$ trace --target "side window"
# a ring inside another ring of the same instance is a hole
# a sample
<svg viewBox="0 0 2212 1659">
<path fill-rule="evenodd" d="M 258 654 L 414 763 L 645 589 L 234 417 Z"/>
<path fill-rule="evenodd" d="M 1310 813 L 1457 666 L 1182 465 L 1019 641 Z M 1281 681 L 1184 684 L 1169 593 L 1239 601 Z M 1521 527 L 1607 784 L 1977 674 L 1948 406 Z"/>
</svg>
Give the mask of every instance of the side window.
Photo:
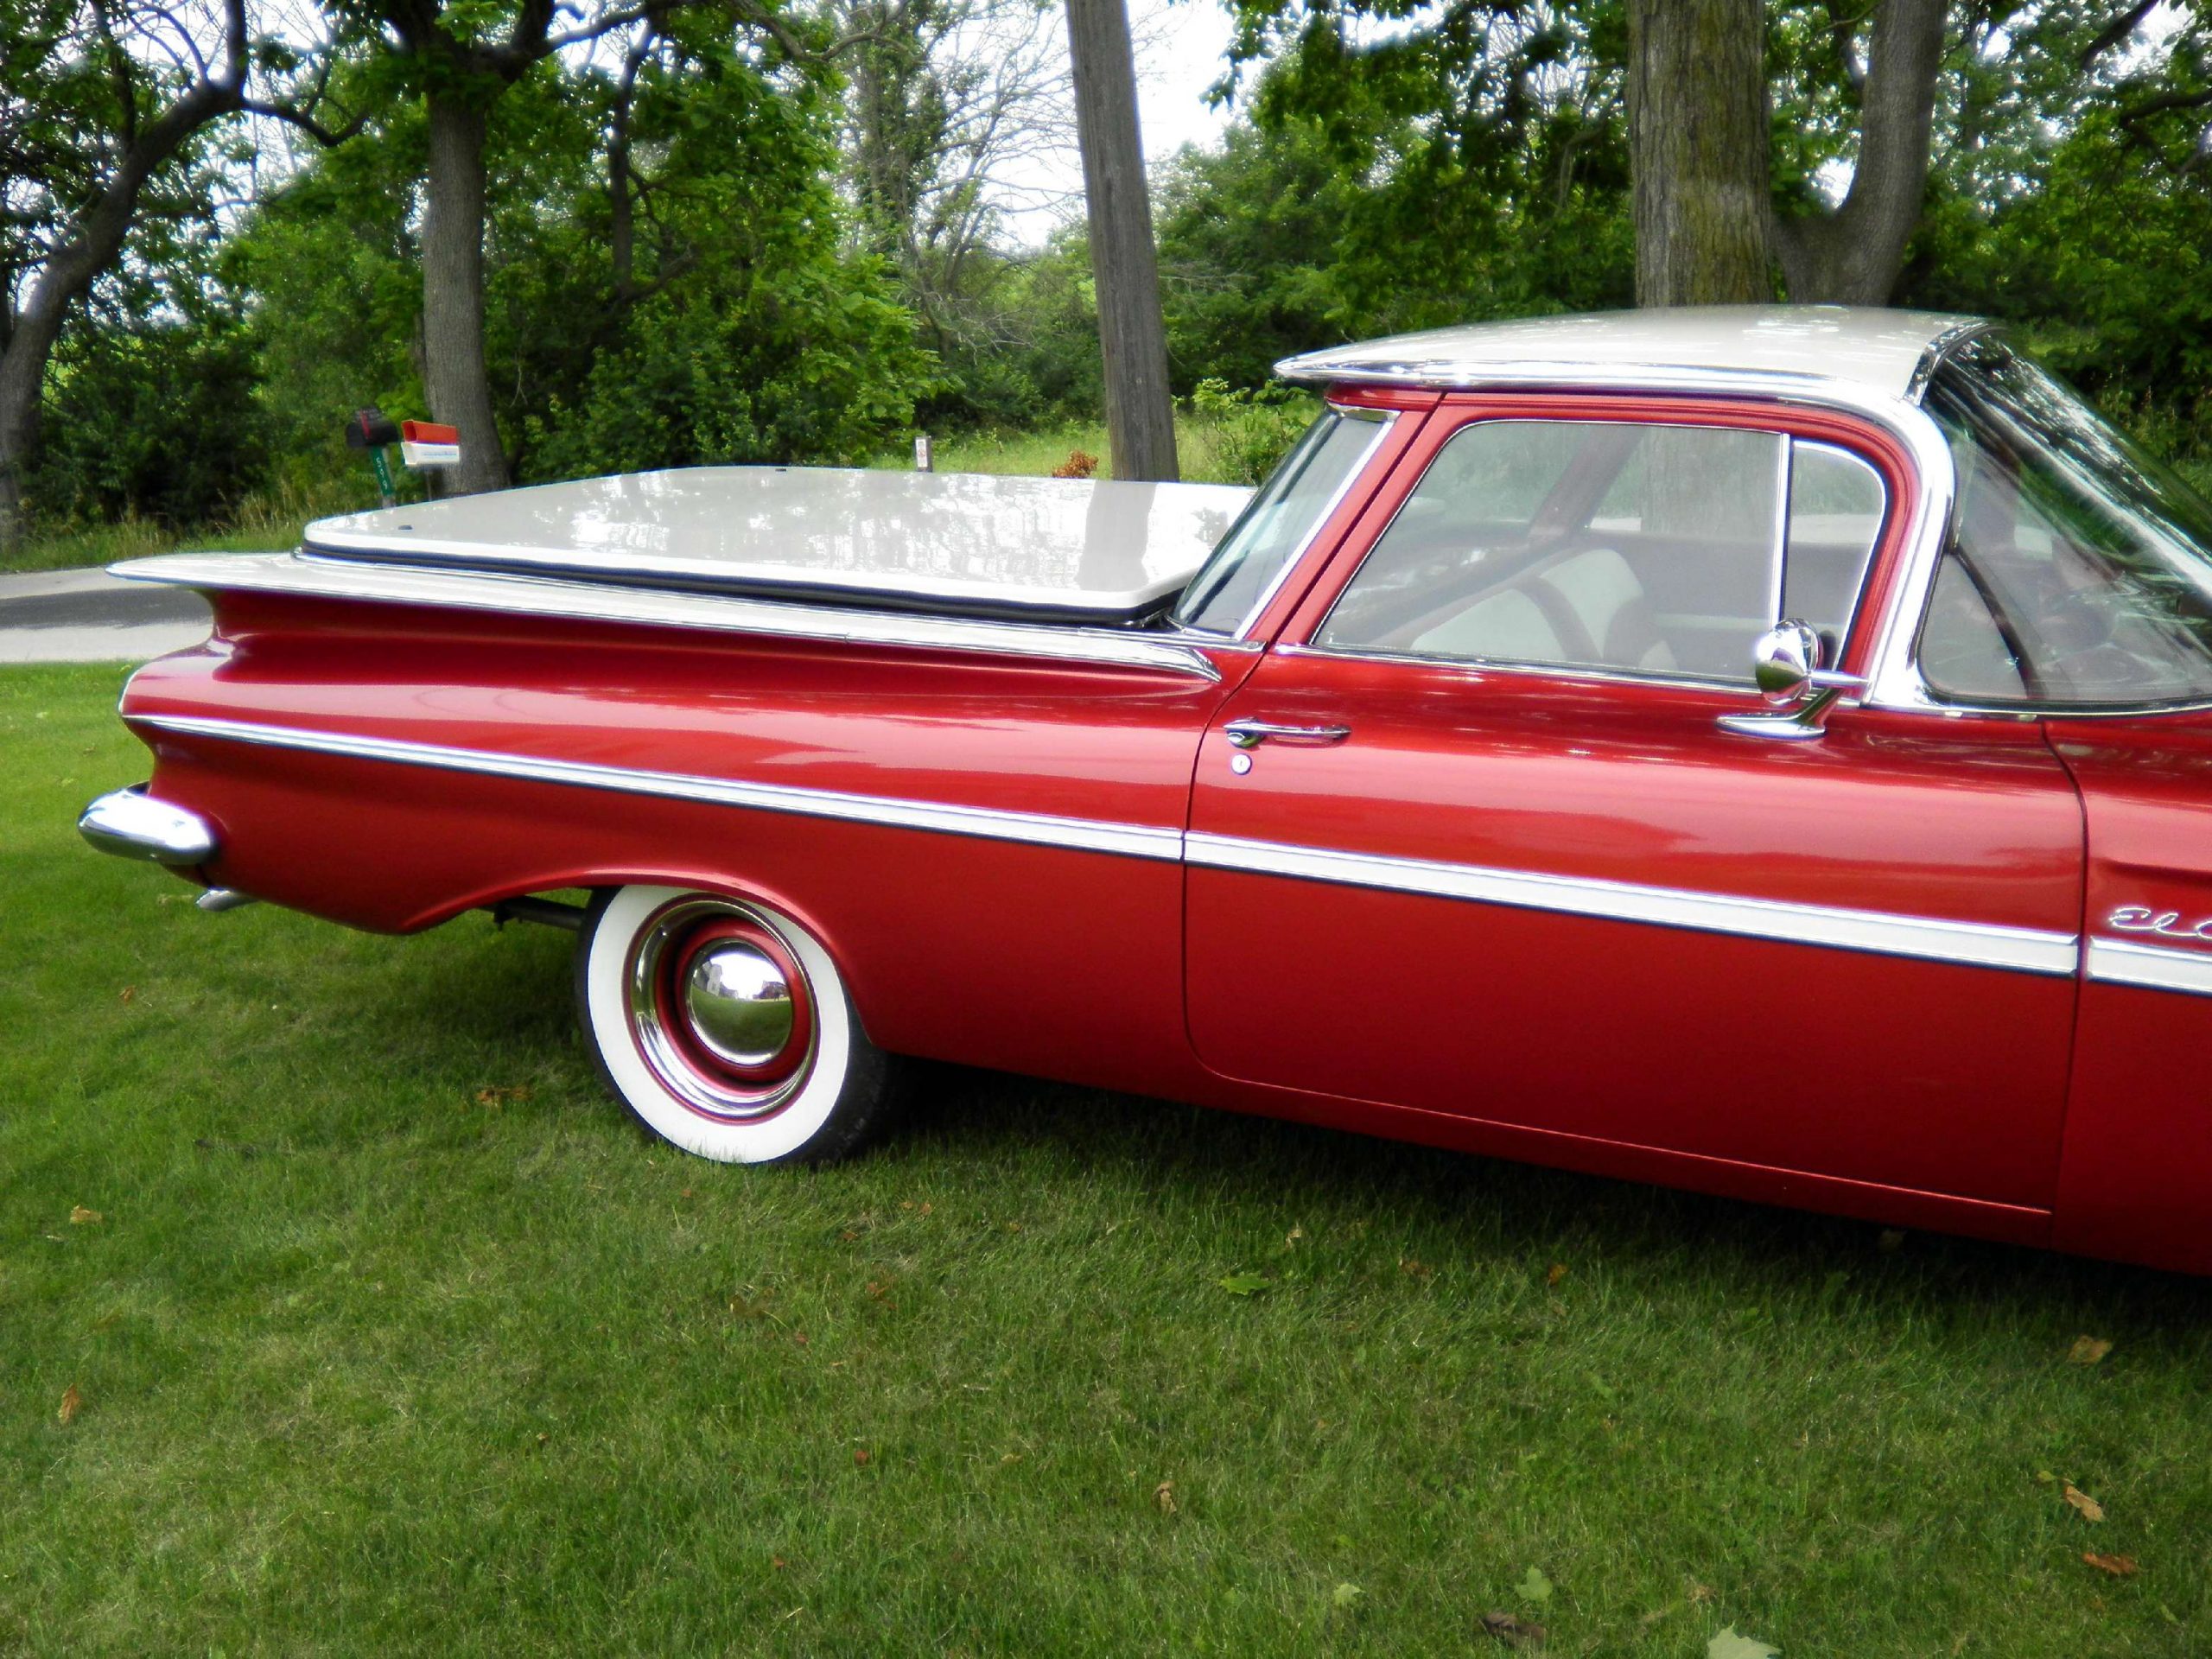
<svg viewBox="0 0 2212 1659">
<path fill-rule="evenodd" d="M 1705 679 L 1748 680 L 1752 641 L 1782 615 L 1801 615 L 1840 645 L 1887 505 L 1879 475 L 1848 451 L 1757 430 L 1616 423 L 1487 421 L 1464 427 L 1446 442 L 1315 635 L 1317 645 L 1450 659 L 1614 670 Z"/>
<path fill-rule="evenodd" d="M 2212 700 L 2212 516 L 2196 495 L 2139 454 L 2056 383 L 2001 346 L 1985 346 L 1941 368 L 1925 404 L 1949 441 L 1959 478 L 1950 536 L 1919 636 L 1921 675 L 1937 695 L 1965 702 L 2109 707 Z"/>
</svg>

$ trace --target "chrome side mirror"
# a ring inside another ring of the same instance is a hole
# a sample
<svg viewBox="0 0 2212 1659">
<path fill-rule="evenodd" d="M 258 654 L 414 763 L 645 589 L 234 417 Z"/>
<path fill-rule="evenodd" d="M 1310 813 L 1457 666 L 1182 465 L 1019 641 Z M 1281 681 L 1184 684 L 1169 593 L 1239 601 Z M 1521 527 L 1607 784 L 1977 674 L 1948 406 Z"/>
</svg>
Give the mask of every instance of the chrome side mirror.
<svg viewBox="0 0 2212 1659">
<path fill-rule="evenodd" d="M 1724 715 L 1719 722 L 1724 729 L 1740 734 L 1788 740 L 1804 740 L 1822 736 L 1827 711 L 1842 692 L 1863 690 L 1863 679 L 1822 667 L 1822 641 L 1809 624 L 1799 619 L 1783 619 L 1759 637 L 1752 647 L 1753 679 L 1763 696 L 1782 712 Z"/>
<path fill-rule="evenodd" d="M 1810 688 L 1813 676 L 1820 669 L 1822 649 L 1819 636 L 1808 623 L 1787 618 L 1759 637 L 1752 647 L 1753 677 L 1760 691 L 1770 703 L 1785 704 L 1796 701 Z"/>
</svg>

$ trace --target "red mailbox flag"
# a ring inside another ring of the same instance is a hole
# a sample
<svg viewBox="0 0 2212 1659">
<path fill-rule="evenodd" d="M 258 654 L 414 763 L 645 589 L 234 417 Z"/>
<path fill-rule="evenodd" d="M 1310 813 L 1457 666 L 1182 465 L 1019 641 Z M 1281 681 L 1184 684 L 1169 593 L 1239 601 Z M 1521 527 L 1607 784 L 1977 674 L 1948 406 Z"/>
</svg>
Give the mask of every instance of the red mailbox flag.
<svg viewBox="0 0 2212 1659">
<path fill-rule="evenodd" d="M 410 468 L 435 467 L 457 464 L 461 457 L 458 429 L 455 426 L 423 421 L 406 420 L 401 425 L 403 462 Z"/>
</svg>

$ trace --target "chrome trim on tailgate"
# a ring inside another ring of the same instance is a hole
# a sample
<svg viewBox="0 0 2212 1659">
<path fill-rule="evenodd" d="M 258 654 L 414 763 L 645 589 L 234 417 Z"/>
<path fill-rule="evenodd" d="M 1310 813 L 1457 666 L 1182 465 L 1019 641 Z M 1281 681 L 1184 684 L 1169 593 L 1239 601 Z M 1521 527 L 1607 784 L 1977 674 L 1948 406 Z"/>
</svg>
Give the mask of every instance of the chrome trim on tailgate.
<svg viewBox="0 0 2212 1659">
<path fill-rule="evenodd" d="M 1046 816 L 776 785 L 755 784 L 702 775 L 657 772 L 206 717 L 137 715 L 137 722 L 176 734 L 474 773 L 855 822 L 880 823 L 973 836 L 1173 861 L 1179 857 L 1180 830 Z"/>
<path fill-rule="evenodd" d="M 2212 995 L 2212 956 L 2205 953 L 2092 937 L 2087 947 L 2087 976 L 2090 980 L 2202 995 Z"/>
<path fill-rule="evenodd" d="M 1185 837 L 1186 861 L 1193 865 L 1423 894 L 1450 899 L 2045 975 L 2072 975 L 2078 963 L 2078 940 L 2073 935 L 1986 924 L 1949 921 L 1441 862 L 1347 853 L 1193 832 Z"/>
<path fill-rule="evenodd" d="M 302 553 L 222 555 L 186 553 L 122 562 L 108 568 L 118 577 L 213 591 L 260 591 L 311 597 L 470 609 L 595 622 L 678 627 L 785 638 L 1053 659 L 1107 666 L 1159 669 L 1217 681 L 1221 674 L 1201 650 L 1167 633 L 929 616 L 834 606 L 808 606 L 721 595 L 679 593 L 536 576 L 449 572 L 324 558 Z M 1241 642 L 1206 639 L 1209 648 L 1236 649 Z"/>
</svg>

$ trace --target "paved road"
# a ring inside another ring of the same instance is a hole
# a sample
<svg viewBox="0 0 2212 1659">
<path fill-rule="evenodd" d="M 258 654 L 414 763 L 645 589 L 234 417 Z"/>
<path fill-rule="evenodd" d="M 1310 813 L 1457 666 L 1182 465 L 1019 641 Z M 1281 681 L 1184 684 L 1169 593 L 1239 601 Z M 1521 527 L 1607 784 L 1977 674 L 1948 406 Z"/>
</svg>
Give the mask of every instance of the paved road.
<svg viewBox="0 0 2212 1659">
<path fill-rule="evenodd" d="M 119 580 L 95 569 L 0 576 L 0 663 L 139 662 L 199 643 L 207 636 L 210 620 L 208 606 L 195 594 L 176 588 Z"/>
</svg>

